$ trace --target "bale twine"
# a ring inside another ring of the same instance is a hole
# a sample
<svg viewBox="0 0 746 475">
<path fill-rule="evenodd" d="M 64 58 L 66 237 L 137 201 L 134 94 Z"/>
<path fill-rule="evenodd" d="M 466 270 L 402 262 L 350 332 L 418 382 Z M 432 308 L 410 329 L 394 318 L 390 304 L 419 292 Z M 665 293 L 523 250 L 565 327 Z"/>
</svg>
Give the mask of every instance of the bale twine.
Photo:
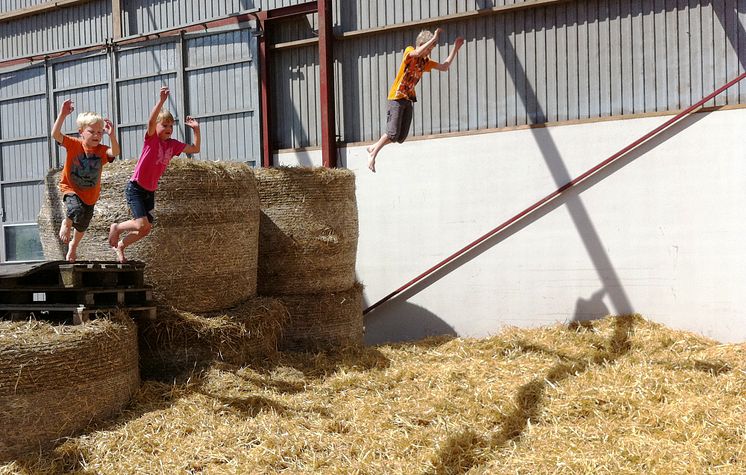
<svg viewBox="0 0 746 475">
<path fill-rule="evenodd" d="M 355 267 L 358 233 L 358 222 L 354 175 L 350 170 L 319 168 L 315 169 L 282 167 L 255 169 L 261 210 L 259 246 L 258 279 L 258 292 L 265 295 L 319 293 L 348 290 L 355 283 Z"/>
<path fill-rule="evenodd" d="M 137 332 L 136 325 L 124 314 L 115 315 L 116 320 L 98 319 L 84 325 L 70 326 L 55 326 L 45 322 L 34 321 L 18 322 L 0 321 L 0 460 L 8 460 L 26 452 L 48 448 L 59 438 L 70 436 L 82 430 L 93 421 L 106 419 L 122 409 L 139 387 Z"/>
<path fill-rule="evenodd" d="M 174 158 L 166 170 L 156 194 L 155 223 L 149 236 L 127 248 L 127 259 L 143 261 L 146 265 L 145 280 L 154 286 L 155 298 L 165 304 L 188 311 L 205 312 L 228 308 L 256 294 L 259 223 L 259 204 L 255 181 L 251 168 L 241 164 L 225 162 L 208 162 Z M 78 260 L 113 260 L 115 255 L 108 243 L 109 225 L 113 222 L 121 222 L 131 218 L 124 194 L 125 187 L 132 174 L 136 160 L 116 161 L 106 166 L 102 175 L 102 190 L 90 227 L 79 248 Z M 47 217 L 50 211 L 42 210 L 39 221 L 46 259 L 62 259 L 65 254 L 54 254 L 56 248 L 49 243 L 55 240 L 61 217 L 51 226 Z M 51 210 L 55 195 L 49 191 L 44 206 Z"/>
<path fill-rule="evenodd" d="M 278 339 L 289 314 L 280 301 L 270 298 L 253 298 L 232 309 L 206 314 L 196 314 L 171 308 L 159 308 L 157 320 L 142 320 L 139 327 L 140 355 L 140 366 L 143 379 L 152 379 L 164 381 L 181 380 L 195 372 L 206 368 L 214 362 L 224 362 L 243 366 L 253 359 L 270 356 L 276 352 Z"/>
<path fill-rule="evenodd" d="M 290 315 L 290 319 L 284 328 L 279 346 L 280 350 L 299 350 L 303 351 L 324 350 L 332 350 L 347 346 L 354 346 L 363 344 L 363 286 L 357 282 L 353 287 L 345 291 L 328 293 L 286 295 L 278 296 L 285 306 Z"/>
</svg>

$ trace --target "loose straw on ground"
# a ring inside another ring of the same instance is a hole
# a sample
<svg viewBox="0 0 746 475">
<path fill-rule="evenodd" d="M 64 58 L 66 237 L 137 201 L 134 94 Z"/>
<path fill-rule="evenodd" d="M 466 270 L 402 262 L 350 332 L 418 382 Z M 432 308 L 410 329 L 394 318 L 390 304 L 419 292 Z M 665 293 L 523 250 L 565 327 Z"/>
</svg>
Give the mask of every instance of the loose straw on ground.
<svg viewBox="0 0 746 475">
<path fill-rule="evenodd" d="M 500 473 L 622 473 L 639 474 L 704 473 L 740 474 L 746 472 L 746 345 L 725 345 L 633 317 L 609 318 L 576 329 L 560 325 L 536 329 L 509 329 L 489 339 L 432 339 L 410 344 L 348 349 L 337 353 L 283 353 L 260 364 L 216 369 L 185 385 L 144 384 L 136 399 L 117 421 L 65 442 L 51 452 L 22 459 L 0 469 L 6 473 L 56 473 L 76 471 L 107 474 L 132 473 L 392 473 L 397 474 Z"/>
</svg>

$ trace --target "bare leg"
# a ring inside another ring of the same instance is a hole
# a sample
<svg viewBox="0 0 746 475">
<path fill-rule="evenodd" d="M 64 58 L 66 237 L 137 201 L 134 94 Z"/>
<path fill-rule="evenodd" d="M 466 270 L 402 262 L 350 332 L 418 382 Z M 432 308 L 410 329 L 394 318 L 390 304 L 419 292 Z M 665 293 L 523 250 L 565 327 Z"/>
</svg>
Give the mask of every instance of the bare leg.
<svg viewBox="0 0 746 475">
<path fill-rule="evenodd" d="M 85 233 L 73 229 L 72 241 L 71 239 L 68 246 L 68 251 L 66 256 L 66 260 L 72 263 L 76 261 L 77 255 L 77 249 L 79 244 Z"/>
<path fill-rule="evenodd" d="M 114 248 L 119 262 L 126 262 L 125 248 L 135 243 L 149 234 L 151 226 L 146 217 L 138 218 L 139 219 L 130 220 L 120 224 L 116 225 L 120 235 L 124 231 L 129 231 L 127 235 L 121 240 L 117 244 Z"/>
<path fill-rule="evenodd" d="M 372 172 L 376 173 L 375 166 L 375 162 L 378 152 L 387 144 L 391 143 L 391 139 L 384 133 L 376 143 L 366 148 L 369 154 L 369 160 L 368 167 Z"/>
<path fill-rule="evenodd" d="M 58 236 L 61 242 L 65 243 L 69 243 L 70 239 L 72 226 L 72 222 L 70 218 L 66 218 L 62 221 Z"/>
<path fill-rule="evenodd" d="M 109 244 L 112 248 L 116 247 L 118 242 L 120 233 L 118 230 L 118 224 L 113 222 L 110 226 L 110 232 L 109 230 L 108 240 Z"/>
</svg>

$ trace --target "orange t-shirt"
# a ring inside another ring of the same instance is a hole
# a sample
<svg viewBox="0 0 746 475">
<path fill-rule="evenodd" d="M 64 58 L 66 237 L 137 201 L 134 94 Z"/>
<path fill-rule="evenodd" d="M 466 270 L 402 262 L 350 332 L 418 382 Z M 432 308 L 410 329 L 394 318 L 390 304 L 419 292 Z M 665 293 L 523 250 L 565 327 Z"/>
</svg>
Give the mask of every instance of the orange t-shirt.
<svg viewBox="0 0 746 475">
<path fill-rule="evenodd" d="M 63 169 L 59 187 L 62 194 L 76 194 L 85 204 L 94 205 L 98 199 L 100 192 L 100 181 L 103 165 L 114 160 L 107 155 L 108 146 L 100 144 L 93 149 L 87 149 L 84 145 L 82 139 L 64 135 L 62 145 L 66 150 L 66 159 Z"/>
<path fill-rule="evenodd" d="M 424 72 L 429 72 L 434 67 L 439 64 L 428 57 L 410 57 L 410 54 L 415 48 L 409 45 L 405 50 L 402 62 L 388 96 L 388 100 L 408 99 L 416 102 L 415 86 L 421 78 Z"/>
</svg>

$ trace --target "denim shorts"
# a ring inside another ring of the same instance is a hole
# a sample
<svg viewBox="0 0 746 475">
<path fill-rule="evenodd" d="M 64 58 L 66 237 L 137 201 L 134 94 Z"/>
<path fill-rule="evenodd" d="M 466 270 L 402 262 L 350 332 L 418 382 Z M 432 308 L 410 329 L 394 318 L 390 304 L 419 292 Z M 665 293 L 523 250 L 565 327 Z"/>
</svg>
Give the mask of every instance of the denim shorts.
<svg viewBox="0 0 746 475">
<path fill-rule="evenodd" d="M 65 194 L 63 199 L 66 209 L 66 217 L 71 219 L 73 228 L 80 232 L 85 232 L 89 226 L 94 210 L 94 205 L 89 205 L 85 203 L 76 194 Z"/>
<path fill-rule="evenodd" d="M 392 142 L 402 143 L 407 137 L 409 133 L 413 114 L 413 102 L 407 99 L 400 99 L 396 100 L 388 100 L 387 115 L 386 134 Z"/>
<path fill-rule="evenodd" d="M 155 192 L 147 190 L 142 187 L 136 182 L 130 181 L 127 185 L 125 192 L 127 202 L 133 217 L 135 219 L 146 217 L 151 224 L 153 221 L 153 216 L 150 212 L 154 210 L 155 200 Z"/>
</svg>

